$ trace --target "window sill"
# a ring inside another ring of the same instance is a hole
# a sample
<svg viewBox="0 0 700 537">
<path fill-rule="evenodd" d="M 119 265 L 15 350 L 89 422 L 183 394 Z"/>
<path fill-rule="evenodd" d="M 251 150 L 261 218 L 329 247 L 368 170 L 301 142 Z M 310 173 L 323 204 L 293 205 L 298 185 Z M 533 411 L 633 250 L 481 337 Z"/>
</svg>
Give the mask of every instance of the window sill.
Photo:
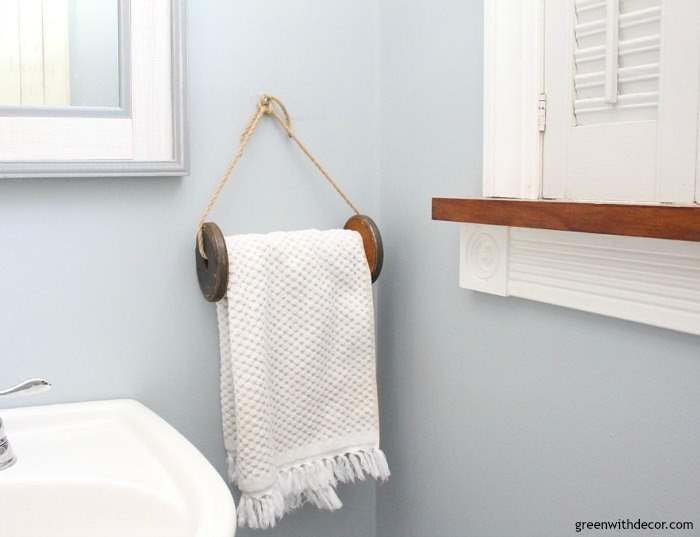
<svg viewBox="0 0 700 537">
<path fill-rule="evenodd" d="M 700 241 L 700 207 L 653 205 L 632 205 L 491 199 L 465 200 L 434 198 L 432 219 L 461 222 L 460 257 L 460 287 L 503 296 L 514 296 L 700 335 Z"/>
<path fill-rule="evenodd" d="M 458 222 L 591 233 L 689 241 L 700 241 L 700 206 L 662 205 L 640 205 L 630 204 L 569 202 L 533 200 L 432 198 L 432 219 Z"/>
</svg>

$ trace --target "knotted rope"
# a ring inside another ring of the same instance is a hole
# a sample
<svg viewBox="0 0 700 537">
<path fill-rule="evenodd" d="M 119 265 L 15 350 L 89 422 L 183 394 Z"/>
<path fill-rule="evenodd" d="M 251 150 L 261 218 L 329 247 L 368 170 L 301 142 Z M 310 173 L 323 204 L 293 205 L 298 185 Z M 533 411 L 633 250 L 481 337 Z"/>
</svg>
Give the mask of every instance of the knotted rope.
<svg viewBox="0 0 700 537">
<path fill-rule="evenodd" d="M 216 203 L 231 174 L 243 155 L 244 150 L 263 116 L 269 115 L 276 119 L 288 135 L 311 161 L 327 181 L 354 212 L 359 216 L 360 212 L 350 199 L 318 161 L 295 134 L 292 129 L 290 116 L 284 104 L 277 98 L 271 95 L 263 94 L 260 98 L 255 112 L 251 117 L 241 135 L 238 149 L 228 164 L 210 197 L 205 209 L 200 217 L 197 227 L 197 244 L 199 252 L 203 259 L 208 259 L 203 247 L 202 228 L 206 219 Z M 274 108 L 275 103 L 282 111 L 284 118 Z"/>
</svg>

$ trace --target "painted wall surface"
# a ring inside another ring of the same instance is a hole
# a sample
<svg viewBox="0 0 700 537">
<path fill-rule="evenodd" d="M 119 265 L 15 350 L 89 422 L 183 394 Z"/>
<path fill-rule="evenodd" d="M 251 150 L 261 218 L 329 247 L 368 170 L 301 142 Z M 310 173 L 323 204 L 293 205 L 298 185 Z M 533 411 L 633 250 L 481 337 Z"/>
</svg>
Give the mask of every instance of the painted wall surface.
<svg viewBox="0 0 700 537">
<path fill-rule="evenodd" d="M 463 291 L 457 287 L 458 225 L 430 221 L 430 197 L 480 194 L 482 26 L 482 1 L 316 0 L 227 1 L 188 2 L 191 176 L 180 179 L 0 180 L 0 386 L 41 374 L 55 383 L 49 394 L 0 406 L 126 397 L 137 398 L 154 409 L 192 440 L 220 471 L 224 465 L 219 408 L 217 339 L 214 308 L 200 297 L 193 269 L 194 223 L 235 146 L 260 90 L 276 93 L 290 106 L 298 131 L 366 213 L 379 217 L 386 249 L 385 270 L 379 282 L 379 324 L 383 441 L 394 475 L 378 492 L 375 510 L 374 486 L 350 486 L 340 491 L 347 507 L 335 515 L 310 509 L 291 516 L 266 535 L 292 537 L 415 537 L 573 536 L 575 521 L 624 518 L 694 520 L 698 528 L 699 466 L 700 338 L 530 302 Z M 265 121 L 212 216 L 227 233 L 340 226 L 349 211 L 276 127 Z"/>
<path fill-rule="evenodd" d="M 54 385 L 53 392 L 37 398 L 2 402 L 1 406 L 127 397 L 136 398 L 157 411 L 184 434 L 222 471 L 224 463 L 219 404 L 219 372 L 215 308 L 201 297 L 196 281 L 193 251 L 195 224 L 216 182 L 237 145 L 240 132 L 253 111 L 258 93 L 268 90 L 283 99 L 294 116 L 297 131 L 365 212 L 376 214 L 378 196 L 377 3 L 372 0 L 301 0 L 293 3 L 281 0 L 208 1 L 188 2 L 190 177 L 150 179 L 0 180 L 0 385 L 9 385 L 30 376 L 46 376 Z M 300 152 L 271 121 L 265 119 L 211 217 L 228 233 L 340 227 L 351 213 Z M 349 486 L 340 491 L 347 508 L 331 515 L 310 508 L 286 518 L 270 536 L 300 537 L 371 536 L 374 532 L 374 486 Z"/>
<path fill-rule="evenodd" d="M 695 531 L 678 533 L 700 536 L 700 426 L 700 389 L 700 338 L 523 300 L 490 296 L 458 289 L 458 224 L 430 222 L 431 196 L 480 196 L 482 132 L 481 101 L 483 37 L 482 0 L 411 1 L 381 0 L 382 55 L 381 208 L 386 256 L 379 297 L 383 442 L 394 472 L 390 482 L 378 488 L 378 537 L 502 537 L 506 536 L 559 537 L 575 534 L 574 521 L 632 519 L 695 521 Z M 625 531 L 625 535 L 649 535 L 658 533 Z"/>
</svg>

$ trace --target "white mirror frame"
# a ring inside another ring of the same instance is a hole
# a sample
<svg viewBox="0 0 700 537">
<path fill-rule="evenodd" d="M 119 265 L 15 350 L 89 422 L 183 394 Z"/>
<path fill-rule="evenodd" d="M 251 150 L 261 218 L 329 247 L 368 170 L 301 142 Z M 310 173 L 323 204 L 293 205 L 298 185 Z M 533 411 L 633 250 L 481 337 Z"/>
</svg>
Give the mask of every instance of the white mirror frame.
<svg viewBox="0 0 700 537">
<path fill-rule="evenodd" d="M 185 123 L 185 75 L 186 59 L 184 37 L 184 0 L 158 0 L 140 1 L 120 0 L 120 21 L 126 28 L 120 28 L 120 71 L 129 74 L 130 90 L 118 108 L 79 107 L 62 109 L 34 107 L 25 111 L 20 108 L 0 107 L 0 178 L 53 177 L 183 176 L 187 174 Z M 124 65 L 123 58 L 128 58 L 128 66 Z"/>
</svg>

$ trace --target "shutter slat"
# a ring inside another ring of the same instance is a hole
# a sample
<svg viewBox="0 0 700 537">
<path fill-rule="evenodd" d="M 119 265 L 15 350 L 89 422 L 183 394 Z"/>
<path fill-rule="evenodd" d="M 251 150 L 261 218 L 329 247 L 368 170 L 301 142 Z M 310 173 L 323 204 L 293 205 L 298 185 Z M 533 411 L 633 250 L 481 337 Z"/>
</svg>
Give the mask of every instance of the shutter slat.
<svg viewBox="0 0 700 537">
<path fill-rule="evenodd" d="M 618 104 L 616 108 L 632 108 L 642 106 L 655 106 L 658 99 L 658 92 L 646 92 L 642 93 L 632 93 L 619 96 Z M 579 99 L 575 99 L 575 105 L 579 113 L 583 113 L 605 107 L 606 102 L 603 97 L 595 97 L 597 98 Z"/>
</svg>

